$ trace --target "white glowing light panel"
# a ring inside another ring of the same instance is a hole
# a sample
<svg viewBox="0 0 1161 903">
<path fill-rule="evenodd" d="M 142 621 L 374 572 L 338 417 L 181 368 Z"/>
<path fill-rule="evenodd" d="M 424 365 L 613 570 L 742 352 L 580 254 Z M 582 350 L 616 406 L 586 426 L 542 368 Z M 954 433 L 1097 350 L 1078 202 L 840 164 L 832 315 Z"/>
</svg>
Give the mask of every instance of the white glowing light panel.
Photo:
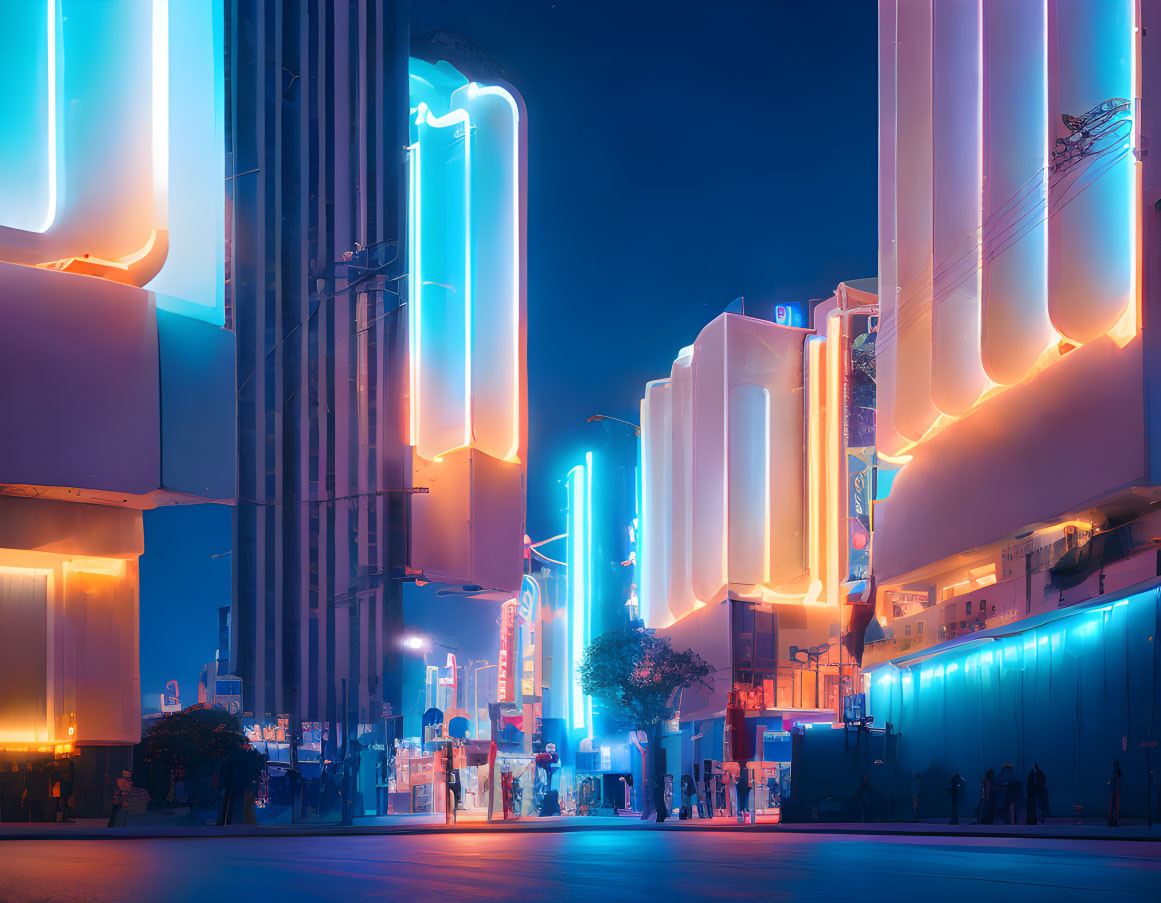
<svg viewBox="0 0 1161 903">
<path fill-rule="evenodd" d="M 172 3 L 168 0 L 124 0 L 112 5 L 80 0 L 29 0 L 0 6 L 0 73 L 6 86 L 0 104 L 0 260 L 69 271 L 149 288 L 156 293 L 158 307 L 220 324 L 224 317 L 224 104 L 222 10 L 217 3 Z"/>
<path fill-rule="evenodd" d="M 693 346 L 680 354 L 668 379 L 649 383 L 642 405 L 642 520 L 641 524 L 642 616 L 648 626 L 666 627 L 699 606 L 722 601 L 727 595 L 769 602 L 803 602 L 807 589 L 805 561 L 803 350 L 806 331 L 725 313 L 704 328 Z"/>
<path fill-rule="evenodd" d="M 587 728 L 591 734 L 592 717 L 591 698 L 584 693 L 581 680 L 580 669 L 586 647 L 591 640 L 591 599 L 593 591 L 592 498 L 593 456 L 591 452 L 586 455 L 585 464 L 574 467 L 568 474 L 568 526 L 566 551 L 568 587 L 568 635 L 569 723 L 572 729 Z"/>
<path fill-rule="evenodd" d="M 1135 0 L 885 0 L 880 6 L 880 270 L 883 319 L 878 342 L 879 449 L 889 455 L 902 454 L 997 391 L 1020 382 L 1057 360 L 1062 350 L 1107 336 L 1122 346 L 1137 336 L 1140 195 L 1138 153 L 1139 39 Z"/>
<path fill-rule="evenodd" d="M 459 448 L 474 448 L 504 462 L 521 458 L 522 353 L 520 120 L 516 99 L 505 88 L 470 83 L 446 61 L 435 64 L 411 60 L 410 243 L 411 440 L 419 458 L 430 461 Z"/>
</svg>

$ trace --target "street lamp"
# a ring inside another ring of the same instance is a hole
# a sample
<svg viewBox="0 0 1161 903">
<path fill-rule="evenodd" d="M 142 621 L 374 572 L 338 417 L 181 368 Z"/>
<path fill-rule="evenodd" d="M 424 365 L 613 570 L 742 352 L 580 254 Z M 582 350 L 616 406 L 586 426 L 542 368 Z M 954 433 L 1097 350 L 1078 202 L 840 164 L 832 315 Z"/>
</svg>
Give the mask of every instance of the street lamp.
<svg viewBox="0 0 1161 903">
<path fill-rule="evenodd" d="M 629 421 L 607 415 L 598 414 L 587 418 L 587 422 L 602 421 L 608 420 L 626 425 L 633 429 L 636 436 L 641 436 L 641 427 Z"/>
</svg>

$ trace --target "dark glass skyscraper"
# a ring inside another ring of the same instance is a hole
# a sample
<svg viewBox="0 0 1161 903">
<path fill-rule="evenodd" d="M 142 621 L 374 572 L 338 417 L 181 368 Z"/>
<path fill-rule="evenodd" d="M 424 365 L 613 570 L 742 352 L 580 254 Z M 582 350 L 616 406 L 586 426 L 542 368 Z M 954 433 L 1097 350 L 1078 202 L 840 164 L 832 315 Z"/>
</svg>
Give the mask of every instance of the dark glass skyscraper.
<svg viewBox="0 0 1161 903">
<path fill-rule="evenodd" d="M 232 0 L 226 3 L 227 314 L 237 333 L 238 475 L 231 665 L 244 684 L 244 708 L 260 720 L 267 714 L 290 714 L 290 721 L 380 724 L 400 681 L 389 678 L 401 612 L 401 577 L 406 543 L 404 400 L 388 388 L 406 383 L 406 320 L 397 290 L 404 273 L 405 154 L 408 110 L 406 4 L 388 0 L 251 2 Z"/>
</svg>

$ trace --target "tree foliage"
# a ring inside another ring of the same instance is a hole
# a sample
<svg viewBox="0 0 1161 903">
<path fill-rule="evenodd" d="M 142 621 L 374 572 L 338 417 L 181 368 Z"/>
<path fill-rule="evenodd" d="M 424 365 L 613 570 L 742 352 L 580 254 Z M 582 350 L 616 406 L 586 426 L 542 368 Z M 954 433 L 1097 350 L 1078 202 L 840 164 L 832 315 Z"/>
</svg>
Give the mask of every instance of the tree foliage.
<svg viewBox="0 0 1161 903">
<path fill-rule="evenodd" d="M 647 729 L 673 717 L 677 693 L 697 682 L 708 687 L 706 679 L 713 671 L 713 667 L 692 650 L 680 652 L 673 649 L 669 639 L 655 636 L 642 629 L 625 627 L 605 633 L 593 639 L 585 651 L 580 670 L 582 686 L 586 693 L 612 702 L 631 719 L 638 729 Z"/>
<path fill-rule="evenodd" d="M 256 779 L 263 766 L 263 757 L 257 750 L 253 750 L 242 732 L 238 718 L 222 710 L 196 705 L 182 711 L 168 714 L 161 718 L 143 738 L 143 752 L 154 779 L 160 778 L 162 784 L 195 778 L 215 773 L 226 763 L 245 780 Z"/>
</svg>

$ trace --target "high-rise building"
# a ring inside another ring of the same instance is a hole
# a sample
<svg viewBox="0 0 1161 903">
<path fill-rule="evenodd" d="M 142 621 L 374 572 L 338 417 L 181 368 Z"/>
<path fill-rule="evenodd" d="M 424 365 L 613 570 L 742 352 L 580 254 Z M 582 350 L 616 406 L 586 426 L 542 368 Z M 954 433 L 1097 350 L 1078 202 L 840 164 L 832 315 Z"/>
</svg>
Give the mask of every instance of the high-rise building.
<svg viewBox="0 0 1161 903">
<path fill-rule="evenodd" d="M 290 721 L 371 726 L 386 739 L 413 728 L 405 715 L 430 693 L 404 691 L 410 679 L 425 687 L 434 626 L 404 609 L 404 582 L 444 583 L 476 604 L 494 604 L 519 594 L 523 572 L 526 439 L 523 108 L 518 96 L 449 35 L 411 42 L 404 2 L 377 0 L 330 4 L 303 1 L 270 8 L 239 2 L 226 5 L 226 77 L 230 263 L 226 302 L 238 335 L 238 484 L 230 671 L 243 681 L 244 707 L 258 722 L 285 713 Z"/>
<path fill-rule="evenodd" d="M 234 553 L 235 577 L 231 671 L 243 680 L 244 708 L 260 721 L 267 715 L 288 714 L 291 722 L 380 723 L 392 690 L 393 638 L 399 634 L 407 517 L 404 395 L 396 389 L 406 381 L 407 338 L 405 242 L 408 32 L 405 3 L 383 0 L 336 4 L 302 1 L 274 5 L 226 3 L 226 148 L 229 225 L 228 312 L 237 334 L 238 482 Z"/>
</svg>

